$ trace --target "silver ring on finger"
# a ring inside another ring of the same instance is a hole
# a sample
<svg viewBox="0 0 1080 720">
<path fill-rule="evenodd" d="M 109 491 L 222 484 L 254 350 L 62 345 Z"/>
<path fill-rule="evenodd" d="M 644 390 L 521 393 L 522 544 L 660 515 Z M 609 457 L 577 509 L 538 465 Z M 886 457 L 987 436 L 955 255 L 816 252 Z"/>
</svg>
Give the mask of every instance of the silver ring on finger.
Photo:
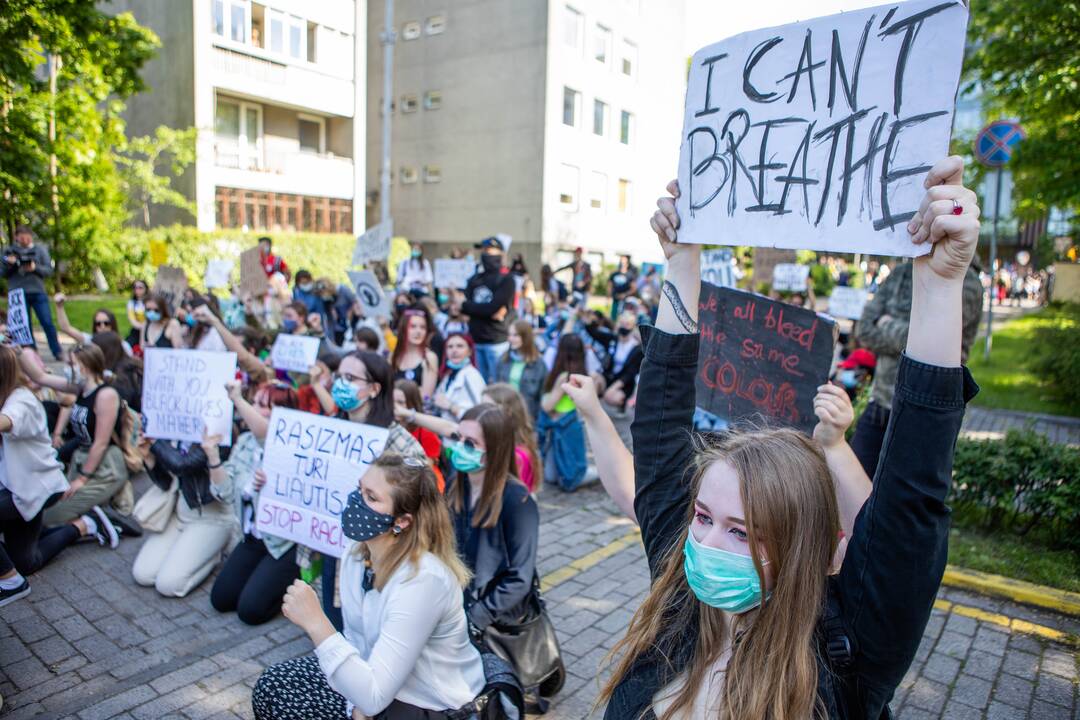
<svg viewBox="0 0 1080 720">
<path fill-rule="evenodd" d="M 964 211 L 961 203 L 955 199 L 952 199 L 952 208 L 951 213 L 954 215 L 962 215 Z"/>
</svg>

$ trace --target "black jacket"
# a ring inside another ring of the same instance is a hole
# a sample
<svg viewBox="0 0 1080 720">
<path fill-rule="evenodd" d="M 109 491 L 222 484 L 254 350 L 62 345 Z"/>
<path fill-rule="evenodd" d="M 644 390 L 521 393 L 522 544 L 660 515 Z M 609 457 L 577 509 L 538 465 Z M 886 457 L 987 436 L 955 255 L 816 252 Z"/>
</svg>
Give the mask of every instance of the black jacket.
<svg viewBox="0 0 1080 720">
<path fill-rule="evenodd" d="M 892 414 L 871 496 L 858 515 L 840 573 L 829 580 L 830 606 L 838 611 L 838 629 L 852 643 L 851 664 L 847 669 L 832 663 L 825 648 L 826 638 L 836 636 L 819 620 L 819 694 L 831 718 L 876 720 L 891 717 L 887 705 L 915 656 L 938 589 L 946 561 L 950 511 L 944 502 L 950 486 L 954 446 L 967 402 L 978 390 L 966 368 L 943 368 L 919 363 L 904 355 L 901 361 Z M 636 477 L 635 507 L 652 576 L 655 581 L 669 550 L 683 529 L 691 500 L 686 473 L 694 453 L 690 432 L 695 406 L 695 381 L 699 343 L 698 335 L 673 335 L 643 327 L 645 355 L 638 394 L 653 401 L 639 404 L 632 428 Z M 604 717 L 613 720 L 655 718 L 650 706 L 655 693 L 675 679 L 687 665 L 697 628 L 689 627 L 681 651 L 669 663 L 652 653 L 639 657 L 629 675 L 617 687 Z"/>
<path fill-rule="evenodd" d="M 470 481 L 456 473 L 447 489 L 448 495 L 457 491 L 453 483 L 465 482 L 465 510 L 459 513 L 451 511 L 459 552 L 474 575 L 465 594 L 466 612 L 471 623 L 482 630 L 493 622 L 517 624 L 530 610 L 528 600 L 536 570 L 539 524 L 538 507 L 523 484 L 514 479 L 508 480 L 503 495 L 503 504 L 498 522 L 491 528 L 471 527 L 472 512 L 469 508 Z"/>
<path fill-rule="evenodd" d="M 179 492 L 190 508 L 200 510 L 202 506 L 218 501 L 211 491 L 207 456 L 199 444 L 192 444 L 185 453 L 169 441 L 156 440 L 150 448 L 156 459 L 154 467 L 148 470 L 149 477 L 159 488 L 166 490 L 170 487 L 172 476 L 176 476 L 179 482 Z M 227 449 L 223 449 L 223 459 L 227 457 Z"/>
<path fill-rule="evenodd" d="M 470 335 L 476 344 L 498 344 L 506 341 L 516 287 L 512 274 L 499 270 L 475 275 L 469 279 L 465 292 L 465 300 L 462 304 L 462 312 L 469 317 Z M 506 308 L 506 314 L 502 320 L 496 320 L 492 317 L 502 308 Z"/>
</svg>

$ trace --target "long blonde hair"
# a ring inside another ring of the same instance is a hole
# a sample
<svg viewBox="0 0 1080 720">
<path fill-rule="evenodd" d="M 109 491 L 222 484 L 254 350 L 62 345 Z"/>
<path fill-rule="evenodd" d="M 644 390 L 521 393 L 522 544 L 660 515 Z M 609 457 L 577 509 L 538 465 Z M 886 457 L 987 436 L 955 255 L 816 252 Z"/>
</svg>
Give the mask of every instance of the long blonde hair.
<svg viewBox="0 0 1080 720">
<path fill-rule="evenodd" d="M 470 573 L 457 552 L 455 536 L 447 506 L 437 487 L 435 475 L 427 463 L 415 463 L 399 454 L 384 453 L 371 465 L 382 472 L 390 488 L 394 517 L 410 514 L 413 520 L 408 528 L 398 536 L 387 552 L 381 567 L 377 568 L 374 587 L 381 591 L 387 582 L 404 562 L 410 562 L 418 570 L 421 557 L 425 552 L 432 554 L 448 568 L 462 588 L 469 583 Z M 360 543 L 360 550 L 365 559 L 371 559 L 365 543 Z"/>
<path fill-rule="evenodd" d="M 666 678 L 674 678 L 672 658 L 690 653 L 684 678 L 671 707 L 659 720 L 668 720 L 690 709 L 711 665 L 731 646 L 717 720 L 756 718 L 791 720 L 823 715 L 824 709 L 816 692 L 818 675 L 814 638 L 817 622 L 825 606 L 829 565 L 837 546 L 840 523 L 834 486 L 822 450 L 811 439 L 792 429 L 775 429 L 731 434 L 718 442 L 699 441 L 691 487 L 695 498 L 706 470 L 719 461 L 729 464 L 738 475 L 750 550 L 763 589 L 767 585 L 761 559 L 767 557 L 775 580 L 770 598 L 758 609 L 739 615 L 729 628 L 723 612 L 695 599 L 683 571 L 683 548 L 694 512 L 693 504 L 688 508 L 686 527 L 670 549 L 649 595 L 635 615 L 625 637 L 614 647 L 615 671 L 599 697 L 598 704 L 610 700 L 617 685 L 627 677 L 638 658 L 653 654 L 667 664 Z"/>
</svg>

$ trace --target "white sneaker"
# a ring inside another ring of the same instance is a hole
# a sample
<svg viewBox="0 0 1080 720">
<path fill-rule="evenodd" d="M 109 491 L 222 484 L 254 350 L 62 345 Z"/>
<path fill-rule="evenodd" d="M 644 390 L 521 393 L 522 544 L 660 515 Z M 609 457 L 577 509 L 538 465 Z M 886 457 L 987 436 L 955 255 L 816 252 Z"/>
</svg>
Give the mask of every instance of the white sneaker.
<svg viewBox="0 0 1080 720">
<path fill-rule="evenodd" d="M 120 537 L 118 531 L 103 511 L 99 506 L 95 506 L 91 509 L 98 528 L 94 534 L 100 545 L 107 545 L 112 549 L 118 548 Z"/>
</svg>

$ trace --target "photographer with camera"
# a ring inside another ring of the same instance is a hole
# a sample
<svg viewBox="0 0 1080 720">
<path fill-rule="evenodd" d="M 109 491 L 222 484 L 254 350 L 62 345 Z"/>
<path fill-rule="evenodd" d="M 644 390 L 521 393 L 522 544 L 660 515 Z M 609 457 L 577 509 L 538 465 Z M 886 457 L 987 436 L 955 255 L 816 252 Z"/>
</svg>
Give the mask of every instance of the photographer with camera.
<svg viewBox="0 0 1080 720">
<path fill-rule="evenodd" d="M 53 270 L 51 258 L 46 247 L 35 244 L 33 231 L 27 225 L 19 225 L 16 229 L 14 237 L 15 243 L 4 249 L 3 256 L 3 268 L 9 291 L 23 289 L 27 305 L 35 312 L 46 335 L 51 352 L 56 360 L 61 360 L 62 351 L 51 315 L 49 300 L 44 284 L 44 279 L 52 274 Z"/>
</svg>

